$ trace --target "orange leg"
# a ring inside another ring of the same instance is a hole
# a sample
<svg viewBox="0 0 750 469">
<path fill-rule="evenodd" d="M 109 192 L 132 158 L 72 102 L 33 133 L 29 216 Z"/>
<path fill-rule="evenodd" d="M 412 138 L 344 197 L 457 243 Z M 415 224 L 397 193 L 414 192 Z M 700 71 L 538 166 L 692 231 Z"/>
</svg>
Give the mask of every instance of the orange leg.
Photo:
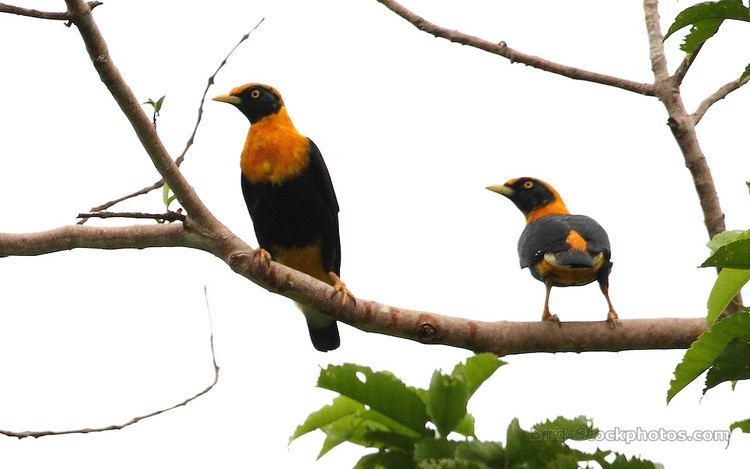
<svg viewBox="0 0 750 469">
<path fill-rule="evenodd" d="M 542 321 L 550 321 L 557 322 L 558 325 L 560 325 L 560 321 L 558 316 L 550 313 L 549 308 L 549 301 L 552 285 L 549 283 L 545 282 L 546 292 L 544 308 L 543 312 Z"/>
<path fill-rule="evenodd" d="M 348 289 L 345 284 L 338 275 L 333 272 L 328 272 L 329 277 L 334 281 L 333 287 L 335 291 L 332 297 L 340 293 L 341 295 L 341 303 L 344 304 L 350 299 L 355 303 L 357 302 L 355 298 Z"/>
<path fill-rule="evenodd" d="M 618 315 L 615 310 L 609 297 L 608 290 L 608 286 L 604 285 L 600 285 L 601 290 L 607 302 L 609 308 L 606 321 L 610 325 L 614 326 L 619 323 Z"/>
</svg>

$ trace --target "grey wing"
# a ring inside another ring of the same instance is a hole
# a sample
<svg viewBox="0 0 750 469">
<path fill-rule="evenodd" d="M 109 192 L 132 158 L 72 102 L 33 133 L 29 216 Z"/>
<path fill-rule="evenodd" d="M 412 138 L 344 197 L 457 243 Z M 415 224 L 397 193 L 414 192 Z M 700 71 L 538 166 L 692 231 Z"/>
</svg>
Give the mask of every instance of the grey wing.
<svg viewBox="0 0 750 469">
<path fill-rule="evenodd" d="M 603 228 L 594 220 L 587 216 L 581 215 L 568 215 L 564 216 L 552 215 L 540 219 L 527 225 L 519 239 L 518 251 L 521 268 L 528 267 L 543 258 L 545 253 L 555 253 L 567 251 L 571 248 L 567 243 L 566 239 L 572 229 L 577 232 L 587 241 L 587 250 L 592 253 L 603 252 L 609 259 L 610 249 L 608 237 Z"/>
</svg>

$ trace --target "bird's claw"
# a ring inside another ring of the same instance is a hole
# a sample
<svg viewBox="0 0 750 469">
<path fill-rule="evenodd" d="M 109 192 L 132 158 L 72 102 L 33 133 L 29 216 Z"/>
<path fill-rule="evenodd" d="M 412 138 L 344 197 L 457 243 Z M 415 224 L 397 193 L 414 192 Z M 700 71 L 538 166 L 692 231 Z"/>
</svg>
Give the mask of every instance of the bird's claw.
<svg viewBox="0 0 750 469">
<path fill-rule="evenodd" d="M 621 325 L 621 323 L 616 312 L 613 310 L 609 310 L 611 311 L 608 311 L 606 322 L 609 327 L 614 328 L 620 325 Z"/>
<path fill-rule="evenodd" d="M 272 258 L 271 254 L 266 250 L 259 247 L 253 251 L 252 257 L 254 261 L 260 263 L 261 267 L 265 269 L 269 269 Z"/>
<path fill-rule="evenodd" d="M 561 323 L 559 317 L 555 314 L 550 314 L 548 310 L 543 313 L 542 321 L 548 321 L 556 323 L 559 327 L 561 327 Z"/>
<path fill-rule="evenodd" d="M 347 303 L 350 299 L 356 305 L 356 298 L 353 296 L 339 276 L 333 272 L 329 272 L 329 277 L 335 282 L 332 286 L 334 288 L 334 292 L 331 296 L 331 299 L 338 294 L 342 295 L 341 296 L 341 303 L 343 304 Z"/>
</svg>

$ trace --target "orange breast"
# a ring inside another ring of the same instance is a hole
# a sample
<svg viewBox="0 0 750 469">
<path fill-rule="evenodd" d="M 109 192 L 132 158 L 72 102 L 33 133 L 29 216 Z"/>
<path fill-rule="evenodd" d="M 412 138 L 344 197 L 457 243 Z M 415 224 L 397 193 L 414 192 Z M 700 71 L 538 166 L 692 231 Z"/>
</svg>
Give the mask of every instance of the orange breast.
<svg viewBox="0 0 750 469">
<path fill-rule="evenodd" d="M 244 175 L 251 183 L 265 182 L 279 184 L 301 173 L 307 166 L 309 162 L 309 141 L 298 132 L 290 120 L 285 108 L 283 106 L 278 113 L 264 118 L 252 125 L 250 129 L 242 152 L 240 165 Z"/>
</svg>

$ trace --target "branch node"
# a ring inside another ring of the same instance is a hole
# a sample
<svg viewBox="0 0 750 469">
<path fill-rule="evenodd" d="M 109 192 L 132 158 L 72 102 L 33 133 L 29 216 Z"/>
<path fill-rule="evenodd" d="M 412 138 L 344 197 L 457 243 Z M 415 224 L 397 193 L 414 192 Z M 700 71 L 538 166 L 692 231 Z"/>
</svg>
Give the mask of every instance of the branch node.
<svg viewBox="0 0 750 469">
<path fill-rule="evenodd" d="M 432 317 L 428 315 L 421 315 L 419 319 L 419 325 L 418 323 L 416 334 L 419 341 L 425 343 L 431 343 L 440 341 L 442 337 L 439 327 L 434 322 Z"/>
</svg>

